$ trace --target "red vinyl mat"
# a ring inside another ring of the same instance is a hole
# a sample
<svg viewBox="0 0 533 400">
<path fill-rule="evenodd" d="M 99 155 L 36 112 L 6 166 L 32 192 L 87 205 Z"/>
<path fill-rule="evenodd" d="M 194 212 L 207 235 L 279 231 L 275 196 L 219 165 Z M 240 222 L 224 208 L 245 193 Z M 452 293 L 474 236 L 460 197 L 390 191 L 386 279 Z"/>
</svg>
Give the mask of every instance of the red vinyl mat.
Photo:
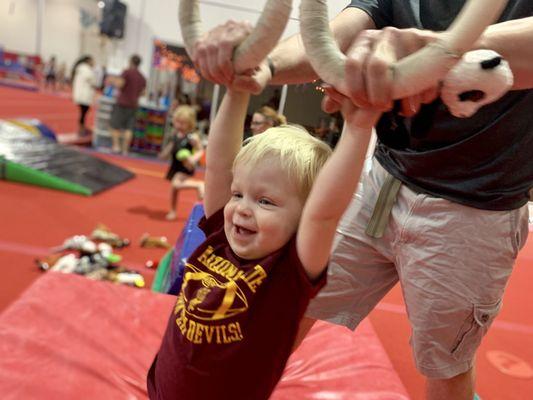
<svg viewBox="0 0 533 400">
<path fill-rule="evenodd" d="M 174 304 L 174 297 L 104 282 L 91 281 L 79 276 L 48 272 L 33 283 L 0 317 L 0 391 L 3 400 L 39 399 L 146 399 L 145 376 L 160 342 L 168 316 Z M 324 323 L 317 324 L 295 354 L 291 357 L 284 376 L 272 398 L 276 400 L 311 399 L 365 399 L 384 400 L 407 399 L 407 394 L 370 323 L 366 320 L 356 332 Z"/>
</svg>

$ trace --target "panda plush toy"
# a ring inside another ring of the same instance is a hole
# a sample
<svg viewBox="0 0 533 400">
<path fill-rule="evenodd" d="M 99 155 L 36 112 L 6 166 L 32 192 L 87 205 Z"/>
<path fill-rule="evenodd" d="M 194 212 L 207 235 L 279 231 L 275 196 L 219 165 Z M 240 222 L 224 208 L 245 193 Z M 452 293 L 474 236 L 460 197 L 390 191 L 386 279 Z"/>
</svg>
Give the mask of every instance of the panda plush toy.
<svg viewBox="0 0 533 400">
<path fill-rule="evenodd" d="M 496 52 L 492 50 L 474 50 L 464 54 L 461 60 L 451 69 L 442 82 L 441 93 L 441 98 L 448 108 L 451 114 L 457 117 L 464 118 L 472 116 L 478 109 L 487 104 L 495 101 L 505 94 L 513 85 L 513 75 L 508 63 Z"/>
</svg>

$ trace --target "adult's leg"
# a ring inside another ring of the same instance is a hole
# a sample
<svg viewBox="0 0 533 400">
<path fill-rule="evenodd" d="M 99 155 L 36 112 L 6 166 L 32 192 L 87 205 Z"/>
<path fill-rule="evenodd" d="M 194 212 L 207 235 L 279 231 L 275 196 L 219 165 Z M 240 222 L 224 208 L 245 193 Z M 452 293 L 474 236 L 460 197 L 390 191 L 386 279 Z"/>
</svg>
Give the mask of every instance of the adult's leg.
<svg viewBox="0 0 533 400">
<path fill-rule="evenodd" d="M 78 130 L 79 135 L 85 135 L 86 133 L 86 129 L 85 122 L 87 113 L 89 109 L 89 105 L 79 104 L 80 113 L 79 122 L 79 132 Z"/>
<path fill-rule="evenodd" d="M 124 114 L 122 109 L 119 105 L 115 104 L 112 109 L 110 121 L 110 129 L 112 141 L 112 153 L 119 153 L 121 149 L 120 140 L 124 123 L 123 118 L 123 114 Z"/>
<path fill-rule="evenodd" d="M 328 270 L 327 284 L 310 303 L 306 313 L 307 320 L 302 321 L 296 347 L 313 324 L 312 319 L 318 319 L 345 326 L 353 330 L 368 314 L 383 297 L 398 281 L 398 275 L 393 260 L 391 245 L 398 233 L 398 227 L 392 223 L 388 225 L 382 238 L 378 239 L 367 236 L 365 231 L 372 214 L 380 189 L 387 175 L 378 163 L 374 162 L 373 168 L 363 174 L 362 183 L 339 224 L 333 245 Z"/>
<path fill-rule="evenodd" d="M 127 108 L 123 107 L 124 119 L 124 135 L 122 145 L 122 152 L 124 155 L 128 154 L 131 144 L 133 136 L 133 130 L 135 125 L 136 109 L 132 108 Z"/>
<path fill-rule="evenodd" d="M 452 399 L 463 400 L 472 400 L 475 394 L 474 390 L 475 382 L 475 369 L 471 367 L 468 371 L 449 379 L 427 379 L 426 384 L 426 398 L 429 400 L 447 400 Z"/>
<path fill-rule="evenodd" d="M 122 144 L 122 154 L 126 156 L 129 152 L 133 136 L 132 130 L 128 129 L 127 128 L 124 132 Z"/>
<path fill-rule="evenodd" d="M 121 131 L 117 129 L 111 129 L 112 145 L 112 152 L 117 153 L 121 152 L 120 151 L 120 143 Z"/>
<path fill-rule="evenodd" d="M 427 378 L 427 394 L 429 400 L 451 399 L 472 400 L 475 387 L 474 361 L 476 351 L 500 309 L 502 298 L 518 252 L 525 242 L 528 233 L 527 206 L 511 211 L 490 211 L 475 209 L 423 194 L 416 194 L 403 185 L 398 197 L 398 202 L 409 214 L 403 213 L 401 234 L 395 245 L 396 263 L 398 269 L 408 315 L 412 328 L 411 342 L 417 367 Z"/>
</svg>

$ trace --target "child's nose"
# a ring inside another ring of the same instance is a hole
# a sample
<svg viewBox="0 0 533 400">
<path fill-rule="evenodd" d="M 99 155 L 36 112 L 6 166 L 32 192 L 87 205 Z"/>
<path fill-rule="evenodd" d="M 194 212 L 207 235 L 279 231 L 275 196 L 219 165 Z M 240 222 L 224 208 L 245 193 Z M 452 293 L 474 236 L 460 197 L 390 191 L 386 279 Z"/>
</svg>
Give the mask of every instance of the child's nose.
<svg viewBox="0 0 533 400">
<path fill-rule="evenodd" d="M 247 200 L 243 198 L 238 203 L 236 209 L 237 212 L 242 215 L 247 216 L 251 215 L 251 209 L 249 204 Z"/>
</svg>

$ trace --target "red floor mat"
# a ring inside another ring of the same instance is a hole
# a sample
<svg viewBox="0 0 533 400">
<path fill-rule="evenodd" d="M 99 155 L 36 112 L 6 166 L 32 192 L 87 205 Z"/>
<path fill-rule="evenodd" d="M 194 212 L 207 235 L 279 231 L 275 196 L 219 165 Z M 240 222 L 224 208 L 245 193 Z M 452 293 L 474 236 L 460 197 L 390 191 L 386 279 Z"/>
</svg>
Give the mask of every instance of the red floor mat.
<svg viewBox="0 0 533 400">
<path fill-rule="evenodd" d="M 74 104 L 71 98 L 62 93 L 52 94 L 53 93 L 31 92 L 24 90 L 4 87 L 0 86 L 0 119 L 23 118 L 36 118 L 49 127 L 57 134 L 77 132 L 78 128 L 79 111 L 78 106 Z M 87 116 L 87 124 L 89 127 L 93 126 L 94 116 L 94 105 L 90 110 Z"/>
<path fill-rule="evenodd" d="M 169 314 L 176 298 L 170 296 L 108 283 L 91 281 L 80 276 L 49 272 L 40 278 L 14 303 L 0 316 L 0 392 L 5 400 L 34 399 L 117 399 L 146 398 L 145 381 L 146 373 L 158 347 Z M 356 333 L 325 323 L 318 324 L 291 358 L 284 377 L 271 399 L 277 400 L 310 399 L 353 399 L 404 400 L 408 398 L 404 389 L 370 324 L 366 321 Z"/>
</svg>

